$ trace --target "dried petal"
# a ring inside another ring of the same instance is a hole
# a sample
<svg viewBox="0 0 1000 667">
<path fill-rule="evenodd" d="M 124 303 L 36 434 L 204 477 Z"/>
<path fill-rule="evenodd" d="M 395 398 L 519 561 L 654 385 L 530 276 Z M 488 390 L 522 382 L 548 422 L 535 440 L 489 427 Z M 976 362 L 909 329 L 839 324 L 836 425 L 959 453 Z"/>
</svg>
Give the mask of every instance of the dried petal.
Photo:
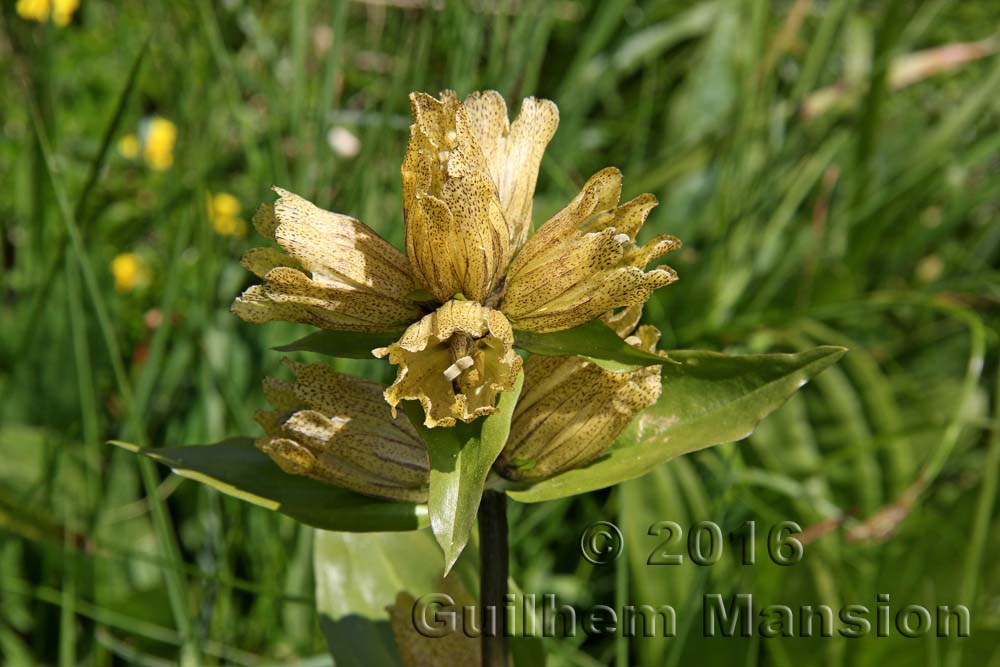
<svg viewBox="0 0 1000 667">
<path fill-rule="evenodd" d="M 450 301 L 407 329 L 401 338 L 390 346 L 372 351 L 378 357 L 387 357 L 390 363 L 398 366 L 396 381 L 385 392 L 385 399 L 394 409 L 403 400 L 419 400 L 425 410 L 425 426 L 454 426 L 457 420 L 469 422 L 480 416 L 496 412 L 494 405 L 497 394 L 511 389 L 523 361 L 513 349 L 513 334 L 510 324 L 500 312 L 469 301 Z"/>
<path fill-rule="evenodd" d="M 512 253 L 523 244 L 530 230 L 533 197 L 539 168 L 544 150 L 558 128 L 559 116 L 557 106 L 550 101 L 531 98 L 523 100 L 519 115 L 512 125 L 508 121 L 507 108 L 503 98 L 497 91 L 473 92 L 463 103 L 466 109 L 475 135 L 489 164 L 491 177 L 496 185 L 501 205 L 510 230 Z"/>
<path fill-rule="evenodd" d="M 673 236 L 661 235 L 640 246 L 635 243 L 635 237 L 657 200 L 651 195 L 642 195 L 619 206 L 621 176 L 617 169 L 608 168 L 592 176 L 578 196 L 530 238 L 514 260 L 509 271 L 501 308 L 517 329 L 541 332 L 557 331 L 584 324 L 615 308 L 645 303 L 654 289 L 676 281 L 674 270 L 663 265 L 647 272 L 644 268 L 650 261 L 679 247 L 681 243 Z"/>
<path fill-rule="evenodd" d="M 472 300 L 483 301 L 494 288 L 509 260 L 510 234 L 486 160 L 473 132 L 467 112 L 451 91 L 445 91 L 439 100 L 422 93 L 411 93 L 410 100 L 415 122 L 411 127 L 411 136 L 402 167 L 406 250 L 416 275 L 437 298 L 444 301 L 459 293 Z"/>
<path fill-rule="evenodd" d="M 612 372 L 579 357 L 560 357 L 533 355 L 524 364 L 524 388 L 514 412 L 510 437 L 496 464 L 506 478 L 517 480 L 541 479 L 569 469 L 585 466 L 603 454 L 637 413 L 656 402 L 661 392 L 660 366 L 649 366 L 628 372 Z M 625 341 L 652 353 L 660 334 L 653 326 L 641 326 Z"/>
<path fill-rule="evenodd" d="M 274 205 L 262 205 L 254 217 L 254 225 L 261 234 L 276 241 L 286 253 L 273 248 L 254 248 L 244 255 L 242 264 L 265 281 L 246 290 L 233 304 L 232 311 L 246 321 L 259 322 L 286 320 L 307 323 L 332 330 L 382 331 L 403 326 L 420 317 L 423 311 L 408 297 L 417 287 L 406 257 L 372 230 L 356 219 L 322 210 L 306 200 L 282 189 L 274 188 L 280 197 Z"/>
<path fill-rule="evenodd" d="M 641 318 L 644 304 L 637 304 L 620 309 L 620 310 L 607 313 L 600 318 L 603 322 L 611 328 L 621 337 L 626 337 L 631 332 L 635 330 Z"/>
<path fill-rule="evenodd" d="M 256 445 L 266 453 L 286 472 L 306 476 L 367 495 L 401 501 L 426 502 L 429 479 L 429 463 L 426 447 L 408 420 L 392 415 L 382 396 L 384 387 L 369 381 L 337 373 L 323 364 L 302 364 L 285 360 L 297 377 L 294 383 L 271 378 L 264 380 L 265 393 L 274 410 L 258 412 L 257 419 L 267 435 L 257 440 Z"/>
<path fill-rule="evenodd" d="M 259 206 L 252 219 L 252 223 L 257 232 L 262 236 L 273 241 L 275 240 L 275 231 L 278 225 L 278 221 L 276 217 L 273 204 L 264 203 Z"/>
</svg>

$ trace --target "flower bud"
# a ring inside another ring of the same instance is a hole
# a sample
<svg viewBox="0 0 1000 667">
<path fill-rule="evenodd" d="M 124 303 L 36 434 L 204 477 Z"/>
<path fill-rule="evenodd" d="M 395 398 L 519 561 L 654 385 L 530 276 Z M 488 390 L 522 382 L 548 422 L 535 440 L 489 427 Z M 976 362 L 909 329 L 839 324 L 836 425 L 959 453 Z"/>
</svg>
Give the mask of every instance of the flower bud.
<svg viewBox="0 0 1000 667">
<path fill-rule="evenodd" d="M 306 323 L 329 329 L 353 331 L 383 331 L 404 326 L 419 318 L 423 312 L 409 296 L 417 288 L 406 257 L 371 229 L 356 219 L 323 210 L 297 195 L 275 187 L 280 199 L 273 205 L 262 205 L 254 217 L 254 225 L 261 234 L 276 241 L 286 253 L 273 248 L 254 248 L 244 255 L 242 265 L 266 281 L 247 289 L 232 305 L 232 311 L 247 322 L 282 320 Z"/>
<path fill-rule="evenodd" d="M 267 435 L 256 442 L 257 447 L 266 453 L 287 473 L 303 475 L 366 495 L 400 501 L 426 503 L 429 480 L 429 462 L 426 447 L 413 427 L 405 417 L 392 415 L 382 395 L 384 387 L 366 380 L 337 373 L 324 364 L 303 364 L 285 360 L 296 376 L 295 383 L 267 377 L 264 384 L 265 395 L 274 410 L 259 412 L 256 417 Z"/>
<path fill-rule="evenodd" d="M 661 392 L 660 366 L 654 365 L 627 372 L 613 372 L 580 357 L 564 357 L 533 355 L 524 364 L 524 388 L 515 409 L 509 439 L 497 462 L 501 474 L 512 480 L 529 480 L 542 479 L 563 471 L 587 465 L 604 453 L 638 412 L 656 402 Z M 625 341 L 632 345 L 653 353 L 660 334 L 653 326 L 641 326 Z"/>
<path fill-rule="evenodd" d="M 494 405 L 497 394 L 511 389 L 523 362 L 513 349 L 513 334 L 510 324 L 500 312 L 470 301 L 449 301 L 407 329 L 401 338 L 390 346 L 372 351 L 378 357 L 387 357 L 390 363 L 398 366 L 396 381 L 385 392 L 385 399 L 394 409 L 403 400 L 419 400 L 424 410 L 426 427 L 454 426 L 457 420 L 468 422 L 480 416 L 496 412 Z"/>
<path fill-rule="evenodd" d="M 460 292 L 467 299 L 483 302 L 492 291 L 509 260 L 510 234 L 486 160 L 474 134 L 467 111 L 451 91 L 445 91 L 439 100 L 423 93 L 412 93 L 410 99 L 415 122 L 411 127 L 411 136 L 402 167 L 406 251 L 416 274 L 426 288 L 444 302 Z"/>
<path fill-rule="evenodd" d="M 661 235 L 640 246 L 635 243 L 636 235 L 656 202 L 652 195 L 642 195 L 619 206 L 621 175 L 616 168 L 608 168 L 592 176 L 572 202 L 543 225 L 525 244 L 512 263 L 507 278 L 501 309 L 517 329 L 539 332 L 550 332 L 574 327 L 590 321 L 612 309 L 644 303 L 655 289 L 676 281 L 676 273 L 670 267 L 662 266 L 645 272 L 646 265 L 654 259 L 679 247 L 681 243 L 673 236 Z"/>
</svg>

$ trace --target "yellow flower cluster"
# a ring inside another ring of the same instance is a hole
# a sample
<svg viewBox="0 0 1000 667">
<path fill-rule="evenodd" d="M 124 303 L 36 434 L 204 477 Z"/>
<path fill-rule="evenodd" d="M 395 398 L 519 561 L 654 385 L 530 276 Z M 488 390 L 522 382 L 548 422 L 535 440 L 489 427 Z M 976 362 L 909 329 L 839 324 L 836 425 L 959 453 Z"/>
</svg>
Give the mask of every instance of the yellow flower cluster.
<svg viewBox="0 0 1000 667">
<path fill-rule="evenodd" d="M 40 22 L 47 22 L 50 18 L 58 27 L 64 27 L 68 25 L 79 6 L 79 0 L 18 0 L 16 7 L 16 12 L 22 19 Z"/>
<path fill-rule="evenodd" d="M 121 293 L 129 292 L 137 288 L 147 286 L 151 276 L 149 268 L 139 255 L 130 252 L 117 255 L 112 261 L 111 268 L 116 290 Z"/>
<path fill-rule="evenodd" d="M 143 157 L 148 165 L 154 170 L 163 171 L 171 167 L 174 159 L 173 155 L 177 132 L 176 125 L 168 119 L 160 117 L 150 119 L 146 128 L 143 150 Z"/>
<path fill-rule="evenodd" d="M 410 95 L 414 121 L 402 166 L 405 256 L 359 220 L 320 209 L 297 195 L 277 188 L 278 202 L 261 206 L 254 218 L 255 228 L 282 248 L 258 248 L 246 253 L 242 264 L 264 280 L 237 297 L 232 311 L 248 322 L 288 320 L 340 331 L 379 332 L 406 329 L 395 343 L 372 352 L 397 366 L 396 381 L 382 393 L 393 412 L 402 400 L 420 401 L 426 427 L 447 427 L 495 412 L 496 395 L 510 390 L 524 367 L 525 385 L 498 469 L 512 479 L 536 478 L 588 463 L 606 450 L 632 417 L 660 396 L 658 367 L 615 373 L 578 357 L 531 358 L 525 365 L 513 348 L 519 331 L 543 333 L 568 329 L 601 318 L 631 345 L 653 352 L 660 333 L 651 327 L 637 327 L 642 306 L 654 290 L 678 279 L 672 268 L 646 266 L 681 243 L 664 234 L 639 245 L 635 238 L 657 200 L 648 194 L 620 204 L 621 173 L 612 167 L 597 172 L 570 203 L 529 236 L 534 189 L 543 152 L 558 126 L 558 111 L 552 101 L 525 99 L 518 118 L 511 124 L 503 98 L 494 91 L 474 93 L 463 101 L 447 90 L 438 99 L 419 92 Z M 337 432 L 328 430 L 311 445 L 324 452 L 340 451 Z M 287 469 L 294 468 L 289 448 L 262 447 Z M 281 423 L 296 419 L 301 409 L 267 417 Z M 345 459 L 332 455 L 325 460 L 335 467 Z M 367 492 L 389 497 L 370 485 Z"/>
<path fill-rule="evenodd" d="M 144 121 L 139 134 L 129 133 L 120 138 L 118 142 L 118 151 L 125 158 L 130 160 L 138 158 L 141 154 L 144 161 L 152 169 L 158 171 L 165 171 L 173 165 L 174 159 L 174 152 L 177 136 L 177 127 L 171 120 L 159 116 L 155 116 Z"/>
<path fill-rule="evenodd" d="M 218 235 L 241 237 L 245 235 L 247 230 L 246 222 L 240 217 L 241 207 L 238 199 L 230 193 L 224 192 L 219 192 L 208 196 L 208 215 L 214 230 Z"/>
</svg>

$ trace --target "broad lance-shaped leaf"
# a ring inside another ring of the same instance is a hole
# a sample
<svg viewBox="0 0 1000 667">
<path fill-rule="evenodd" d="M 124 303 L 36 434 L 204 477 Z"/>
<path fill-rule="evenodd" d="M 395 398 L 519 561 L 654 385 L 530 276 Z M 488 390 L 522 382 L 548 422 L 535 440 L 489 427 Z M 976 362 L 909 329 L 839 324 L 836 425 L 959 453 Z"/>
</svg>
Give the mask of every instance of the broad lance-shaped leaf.
<svg viewBox="0 0 1000 667">
<path fill-rule="evenodd" d="M 403 404 L 404 410 L 427 444 L 431 468 L 428 508 L 432 530 L 444 553 L 446 574 L 450 571 L 467 543 L 475 523 L 486 479 L 493 465 L 507 441 L 513 411 L 523 384 L 523 371 L 517 374 L 513 389 L 500 395 L 495 413 L 470 423 L 459 423 L 452 427 L 427 428 L 423 424 L 423 412 L 416 402 L 408 401 Z"/>
<path fill-rule="evenodd" d="M 201 482 L 224 493 L 289 516 L 308 525 L 328 530 L 362 532 L 413 530 L 428 525 L 427 506 L 410 503 L 387 501 L 368 497 L 305 477 L 285 473 L 265 454 L 257 449 L 252 438 L 231 438 L 215 444 L 170 448 L 144 449 L 129 443 L 115 442 L 111 443 L 170 467 L 175 474 Z"/>
<path fill-rule="evenodd" d="M 277 347 L 276 350 L 285 352 L 300 351 L 314 352 L 334 357 L 362 359 L 373 359 L 372 350 L 378 348 L 384 347 L 396 341 L 402 334 L 402 330 L 396 330 L 376 333 L 345 331 L 321 330 L 288 344 Z"/>
<path fill-rule="evenodd" d="M 780 406 L 811 378 L 837 361 L 847 350 L 841 347 L 824 346 L 794 354 L 727 355 L 703 351 L 673 351 L 669 358 L 680 363 L 663 365 L 663 393 L 657 403 L 638 416 L 604 457 L 584 468 L 567 471 L 529 486 L 510 486 L 507 493 L 514 499 L 523 502 L 535 502 L 560 498 L 610 486 L 639 476 L 672 458 L 714 445 L 736 441 L 749 436 L 760 421 Z"/>
<path fill-rule="evenodd" d="M 598 319 L 570 329 L 548 333 L 537 333 L 526 331 L 514 330 L 515 346 L 535 354 L 550 356 L 568 356 L 572 355 L 588 357 L 598 363 L 605 362 L 615 362 L 629 366 L 644 366 L 669 363 L 670 359 L 629 345 L 609 327 Z M 611 370 L 621 370 L 613 365 Z"/>
</svg>

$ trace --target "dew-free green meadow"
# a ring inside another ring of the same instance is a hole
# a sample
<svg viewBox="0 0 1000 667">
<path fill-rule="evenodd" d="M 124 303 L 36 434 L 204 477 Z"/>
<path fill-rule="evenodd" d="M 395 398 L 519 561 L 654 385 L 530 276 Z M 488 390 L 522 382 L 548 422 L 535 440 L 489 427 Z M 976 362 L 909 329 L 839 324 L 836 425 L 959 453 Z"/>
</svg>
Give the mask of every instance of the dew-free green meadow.
<svg viewBox="0 0 1000 667">
<path fill-rule="evenodd" d="M 359 589 L 393 579 L 436 546 L 356 542 L 347 533 L 326 544 L 324 578 L 313 577 L 315 530 L 143 462 L 109 439 L 160 448 L 260 433 L 253 414 L 265 406 L 260 379 L 281 375 L 285 355 L 389 382 L 385 364 L 272 350 L 311 331 L 295 324 L 248 325 L 229 313 L 229 304 L 254 278 L 238 264 L 244 250 L 262 244 L 248 222 L 275 184 L 365 222 L 401 248 L 403 234 L 399 167 L 408 137 L 410 91 L 498 89 L 514 113 L 526 95 L 554 100 L 561 124 L 543 159 L 535 202 L 536 226 L 574 196 L 591 173 L 614 164 L 624 173 L 624 199 L 649 191 L 659 198 L 642 235 L 675 234 L 685 245 L 668 258 L 681 280 L 655 293 L 643 318 L 663 330 L 662 350 L 704 349 L 737 354 L 801 351 L 827 344 L 850 349 L 743 440 L 677 458 L 619 486 L 542 504 L 509 503 L 511 579 L 517 591 L 579 610 L 575 634 L 541 639 L 548 665 L 1000 665 L 1000 513 L 996 497 L 1000 465 L 1000 271 L 1000 12 L 988 2 L 927 1 L 646 2 L 226 1 L 152 2 L 4 0 L 0 13 L 0 471 L 0 662 L 6 665 L 332 665 L 324 632 L 347 654 L 371 655 L 335 632 L 315 604 L 361 619 L 373 612 Z M 652 619 L 663 605 L 675 610 L 673 633 L 626 632 L 601 610 L 599 633 L 583 625 L 592 610 L 636 608 Z M 833 632 L 801 633 L 805 609 L 831 609 Z M 620 530 L 620 552 L 602 534 L 591 527 L 602 520 Z M 717 624 L 733 632 L 705 632 L 705 599 Z M 324 590 L 331 573 L 360 585 Z M 795 611 L 786 637 L 783 612 L 761 617 L 772 606 Z M 385 628 L 354 640 L 392 642 Z M 844 634 L 863 616 L 869 630 Z M 749 594 L 755 609 L 735 616 Z"/>
</svg>

